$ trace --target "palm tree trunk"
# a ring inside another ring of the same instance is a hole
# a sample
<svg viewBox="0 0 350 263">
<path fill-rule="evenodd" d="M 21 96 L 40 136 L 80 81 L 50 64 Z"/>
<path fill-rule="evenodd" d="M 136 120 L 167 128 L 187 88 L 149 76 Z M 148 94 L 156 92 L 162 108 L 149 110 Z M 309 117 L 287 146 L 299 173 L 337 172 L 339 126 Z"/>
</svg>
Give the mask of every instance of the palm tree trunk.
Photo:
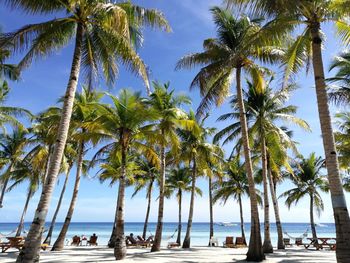
<svg viewBox="0 0 350 263">
<path fill-rule="evenodd" d="M 261 143 L 262 165 L 263 188 L 264 190 L 264 233 L 263 252 L 266 253 L 273 253 L 273 247 L 271 241 L 270 231 L 269 206 L 268 186 L 267 179 L 267 167 L 266 146 L 264 134 L 262 134 Z"/>
<path fill-rule="evenodd" d="M 71 221 L 75 207 L 78 195 L 80 183 L 82 167 L 83 162 L 84 150 L 84 143 L 83 141 L 79 143 L 78 155 L 77 168 L 75 182 L 74 186 L 73 193 L 70 204 L 64 223 L 57 239 L 54 244 L 52 248 L 52 251 L 59 251 L 63 250 L 65 238 Z"/>
<path fill-rule="evenodd" d="M 246 244 L 246 239 L 245 235 L 244 224 L 243 209 L 241 195 L 240 196 L 239 194 L 238 199 L 240 210 L 240 220 L 241 234 Z"/>
<path fill-rule="evenodd" d="M 143 234 L 142 235 L 143 239 L 146 239 L 147 231 L 148 224 L 150 211 L 152 198 L 153 181 L 151 181 L 149 186 L 147 196 L 148 202 L 146 214 L 143 230 Z"/>
<path fill-rule="evenodd" d="M 3 201 L 6 190 L 9 180 L 9 178 L 6 178 L 2 186 L 1 194 L 0 199 L 0 208 L 4 207 L 3 206 Z"/>
<path fill-rule="evenodd" d="M 337 262 L 340 263 L 348 262 L 350 257 L 350 220 L 340 176 L 336 149 L 328 104 L 322 55 L 322 39 L 320 31 L 320 24 L 316 23 L 311 29 L 312 39 L 312 43 L 313 65 L 317 99 L 319 116 L 322 134 L 324 148 L 326 160 L 326 164 L 331 196 L 334 217 L 335 221 L 337 242 L 336 251 Z"/>
<path fill-rule="evenodd" d="M 108 242 L 108 246 L 109 248 L 113 248 L 115 247 L 116 235 L 115 236 L 116 232 L 116 227 L 117 221 L 118 209 L 118 205 L 116 208 L 114 220 L 112 232 L 110 238 Z M 117 204 L 119 203 L 119 189 L 118 191 Z"/>
<path fill-rule="evenodd" d="M 125 258 L 126 254 L 126 246 L 124 230 L 124 220 L 125 198 L 125 189 L 126 167 L 126 160 L 127 148 L 122 146 L 122 155 L 121 172 L 121 176 L 119 182 L 118 198 L 117 209 L 117 219 L 115 231 L 116 241 L 115 239 L 114 255 L 116 259 L 117 260 L 121 260 Z"/>
<path fill-rule="evenodd" d="M 269 160 L 268 162 L 268 178 L 273 205 L 275 216 L 276 225 L 278 237 L 277 249 L 285 249 L 285 246 L 283 240 L 283 233 L 282 226 L 279 213 L 279 209 L 278 202 L 276 194 L 272 177 L 271 170 L 269 166 Z"/>
<path fill-rule="evenodd" d="M 160 248 L 162 236 L 163 220 L 164 201 L 164 197 L 165 177 L 165 171 L 166 167 L 165 158 L 165 147 L 161 146 L 160 154 L 161 158 L 161 168 L 160 175 L 159 192 L 160 190 L 159 197 L 158 218 L 154 242 L 152 246 L 151 251 L 152 252 L 160 251 Z M 161 135 L 164 135 L 163 131 Z"/>
<path fill-rule="evenodd" d="M 60 195 L 59 200 L 57 204 L 56 209 L 54 213 L 53 217 L 51 221 L 48 233 L 45 239 L 44 244 L 46 244 L 50 245 L 53 231 L 58 213 L 60 209 L 67 184 L 71 167 L 69 167 L 66 174 L 65 179 Z"/>
<path fill-rule="evenodd" d="M 179 187 L 178 192 L 178 223 L 178 231 L 176 244 L 181 244 L 181 239 L 182 223 L 182 218 L 181 220 L 182 212 L 182 191 Z"/>
<path fill-rule="evenodd" d="M 7 175 L 6 176 L 4 183 L 3 182 L 0 198 L 0 208 L 4 207 L 3 206 L 3 201 L 4 197 L 7 187 L 8 183 L 10 179 L 10 175 L 9 175 L 12 170 L 13 164 L 11 163 L 8 168 L 6 172 Z"/>
<path fill-rule="evenodd" d="M 212 188 L 212 179 L 209 175 L 209 204 L 210 220 L 210 227 L 209 242 L 210 244 L 210 240 L 214 235 L 214 230 L 213 213 L 213 205 Z"/>
<path fill-rule="evenodd" d="M 183 243 L 182 248 L 190 248 L 190 244 L 192 224 L 193 219 L 194 205 L 195 194 L 196 184 L 196 178 L 197 174 L 196 173 L 197 171 L 196 160 L 194 156 L 192 162 L 193 162 L 192 173 L 192 178 L 191 195 L 190 202 L 189 215 L 188 220 L 186 234 Z"/>
<path fill-rule="evenodd" d="M 29 186 L 29 188 L 25 204 L 20 221 L 18 226 L 17 231 L 15 236 L 18 237 L 21 235 L 23 229 L 24 223 L 24 219 L 27 211 L 28 205 L 33 193 L 32 190 L 31 186 Z"/>
<path fill-rule="evenodd" d="M 317 239 L 317 235 L 316 230 L 314 219 L 314 202 L 312 194 L 310 194 L 310 222 L 312 233 L 313 239 Z"/>
<path fill-rule="evenodd" d="M 48 150 L 48 154 L 47 159 L 45 165 L 45 170 L 44 175 L 42 179 L 42 183 L 43 187 L 42 188 L 42 193 L 44 190 L 44 186 L 46 183 L 47 176 L 49 171 L 49 165 L 51 160 L 53 148 L 52 145 L 49 145 Z"/>
<path fill-rule="evenodd" d="M 74 100 L 80 70 L 80 66 L 82 51 L 82 43 L 84 30 L 81 24 L 78 24 L 77 29 L 75 46 L 69 81 L 68 83 L 62 110 L 62 114 L 57 134 L 57 139 L 51 161 L 50 160 L 49 170 L 44 189 L 37 207 L 33 221 L 28 234 L 23 248 L 20 252 L 16 262 L 18 263 L 27 262 L 38 262 L 39 258 L 41 239 L 47 214 L 58 173 L 60 168 L 68 133 Z"/>
<path fill-rule="evenodd" d="M 249 245 L 247 255 L 247 261 L 254 261 L 258 262 L 264 260 L 265 258 L 262 247 L 262 243 L 260 229 L 260 225 L 255 185 L 254 181 L 250 150 L 247 124 L 245 112 L 245 107 L 243 101 L 243 97 L 241 83 L 241 69 L 240 67 L 236 69 L 237 93 L 237 97 L 239 106 L 240 116 L 240 120 L 242 132 L 242 137 L 244 152 L 246 169 L 247 173 L 249 188 L 250 199 L 251 209 L 251 231 Z"/>
</svg>

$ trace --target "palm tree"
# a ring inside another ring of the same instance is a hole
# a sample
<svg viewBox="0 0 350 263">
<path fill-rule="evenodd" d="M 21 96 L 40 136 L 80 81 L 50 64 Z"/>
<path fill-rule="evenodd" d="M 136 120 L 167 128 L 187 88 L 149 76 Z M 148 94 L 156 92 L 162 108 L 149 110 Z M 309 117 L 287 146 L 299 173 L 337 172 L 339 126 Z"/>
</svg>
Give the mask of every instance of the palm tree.
<svg viewBox="0 0 350 263">
<path fill-rule="evenodd" d="M 117 62 L 118 58 L 133 72 L 140 75 L 147 85 L 148 80 L 146 67 L 133 48 L 142 40 L 142 26 L 159 27 L 169 30 L 167 22 L 161 13 L 155 10 L 150 10 L 134 5 L 130 2 L 113 3 L 107 0 L 79 1 L 55 0 L 49 1 L 33 0 L 10 0 L 5 2 L 15 8 L 20 8 L 29 13 L 46 13 L 65 12 L 67 16 L 36 24 L 27 25 L 20 29 L 0 36 L 0 48 L 7 48 L 14 51 L 23 51 L 29 49 L 19 64 L 19 69 L 29 65 L 33 59 L 47 55 L 58 49 L 63 47 L 74 37 L 75 43 L 72 65 L 63 106 L 62 116 L 57 134 L 57 140 L 49 167 L 48 180 L 38 205 L 32 226 L 29 231 L 26 243 L 18 258 L 18 262 L 25 260 L 32 260 L 39 257 L 38 251 L 48 208 L 59 170 L 67 138 L 77 84 L 81 66 L 90 85 L 97 79 L 98 70 L 102 69 L 108 83 L 113 83 L 118 70 Z"/>
<path fill-rule="evenodd" d="M 181 244 L 182 218 L 181 220 L 182 208 L 182 198 L 184 192 L 191 192 L 192 188 L 192 181 L 191 172 L 188 167 L 179 167 L 175 169 L 171 169 L 170 173 L 166 180 L 166 195 L 170 197 L 174 192 L 177 198 L 178 204 L 178 221 L 177 236 L 176 243 Z M 195 193 L 201 196 L 202 192 L 200 188 L 195 187 Z"/>
<path fill-rule="evenodd" d="M 3 205 L 3 200 L 7 187 L 8 183 L 11 179 L 11 174 L 14 168 L 19 161 L 23 158 L 24 150 L 28 143 L 28 139 L 27 137 L 28 131 L 18 128 L 13 130 L 11 134 L 0 134 L 0 148 L 1 146 L 0 154 L 1 164 L 5 170 L 3 174 L 2 174 L 0 178 L 2 185 L 0 200 L 0 207 L 4 206 Z"/>
<path fill-rule="evenodd" d="M 345 105 L 349 104 L 350 100 L 350 52 L 344 52 L 335 57 L 331 63 L 330 70 L 336 69 L 337 71 L 334 77 L 328 78 L 327 81 L 331 83 L 336 83 L 330 87 L 329 95 L 329 99 L 336 104 L 340 105 L 341 104 Z"/>
<path fill-rule="evenodd" d="M 275 21 L 271 23 L 281 27 L 285 27 L 292 31 L 302 32 L 291 44 L 286 53 L 285 66 L 285 78 L 287 79 L 291 73 L 295 73 L 300 70 L 305 62 L 308 68 L 312 63 L 315 82 L 318 110 L 321 129 L 328 173 L 332 203 L 336 228 L 337 244 L 337 262 L 347 262 L 350 255 L 349 247 L 350 245 L 350 240 L 346 237 L 350 235 L 350 218 L 345 199 L 336 151 L 330 113 L 328 103 L 323 61 L 322 52 L 322 47 L 324 40 L 323 33 L 321 29 L 321 25 L 328 22 L 335 23 L 340 37 L 345 43 L 349 43 L 350 39 L 350 34 L 349 25 L 346 20 L 349 14 L 349 1 L 307 0 L 293 1 L 283 0 L 279 1 L 261 0 L 226 0 L 230 5 L 234 4 L 245 7 L 249 5 L 254 13 L 263 14 L 272 17 Z"/>
<path fill-rule="evenodd" d="M 217 38 L 205 40 L 203 44 L 204 52 L 192 54 L 184 57 L 177 63 L 177 68 L 192 68 L 198 65 L 203 66 L 192 82 L 191 87 L 199 87 L 203 98 L 198 110 L 199 116 L 214 103 L 219 106 L 229 94 L 232 78 L 232 74 L 235 70 L 237 95 L 240 112 L 240 120 L 242 128 L 242 138 L 250 189 L 251 213 L 251 236 L 247 256 L 247 260 L 254 261 L 260 261 L 265 258 L 261 244 L 260 224 L 259 222 L 258 207 L 254 184 L 247 125 L 243 100 L 241 82 L 242 69 L 249 74 L 253 75 L 254 79 L 262 80 L 263 70 L 253 61 L 258 60 L 265 62 L 275 62 L 284 53 L 274 46 L 281 44 L 281 37 L 284 33 L 286 29 L 272 28 L 267 25 L 261 26 L 258 20 L 250 20 L 247 16 L 237 20 L 230 11 L 222 9 L 214 6 L 211 10 L 217 29 Z M 270 35 L 271 31 L 277 34 Z"/>
<path fill-rule="evenodd" d="M 343 170 L 348 170 L 349 166 L 350 156 L 350 147 L 349 143 L 350 133 L 350 113 L 348 112 L 340 112 L 342 113 L 338 113 L 334 116 L 338 119 L 337 120 L 336 122 L 338 127 L 338 131 L 334 133 L 337 150 L 339 154 L 339 160 L 340 168 Z"/>
<path fill-rule="evenodd" d="M 58 236 L 52 248 L 52 251 L 59 251 L 63 249 L 64 245 L 65 238 L 74 212 L 75 206 L 78 196 L 84 156 L 86 152 L 86 146 L 88 141 L 92 141 L 97 140 L 93 134 L 87 134 L 84 124 L 96 118 L 96 109 L 94 108 L 95 104 L 99 103 L 103 95 L 101 92 L 91 91 L 84 87 L 81 93 L 76 93 L 74 101 L 72 119 L 72 123 L 71 127 L 72 131 L 71 135 L 75 143 L 77 150 L 76 170 L 76 174 L 72 198 L 70 204 L 64 223 Z M 90 138 L 86 138 L 87 135 Z"/>
<path fill-rule="evenodd" d="M 10 89 L 7 83 L 5 81 L 0 87 L 0 129 L 2 129 L 4 133 L 5 131 L 6 133 L 6 124 L 8 124 L 15 128 L 20 127 L 18 128 L 24 129 L 24 127 L 22 123 L 17 119 L 20 117 L 24 117 L 28 119 L 33 118 L 32 114 L 28 110 L 18 107 L 7 106 L 5 105 Z"/>
<path fill-rule="evenodd" d="M 194 203 L 196 184 L 197 177 L 200 176 L 207 175 L 210 171 L 210 164 L 214 163 L 218 163 L 220 158 L 223 154 L 220 148 L 216 145 L 207 143 L 207 137 L 215 132 L 215 128 L 205 128 L 204 125 L 205 117 L 200 123 L 196 120 L 194 112 L 191 111 L 189 114 L 189 120 L 195 121 L 197 128 L 192 131 L 188 131 L 179 129 L 178 133 L 181 139 L 181 147 L 180 154 L 182 159 L 190 164 L 192 163 L 191 170 L 191 183 L 192 183 L 189 213 L 186 234 L 183 243 L 182 248 L 189 248 L 190 246 L 191 233 L 193 217 L 194 207 Z"/>
<path fill-rule="evenodd" d="M 295 164 L 294 175 L 290 177 L 292 182 L 296 187 L 286 191 L 279 197 L 286 197 L 285 203 L 289 209 L 293 203 L 296 204 L 300 201 L 300 199 L 308 195 L 310 199 L 310 221 L 313 238 L 317 240 L 317 237 L 314 219 L 314 209 L 316 208 L 318 215 L 324 210 L 324 206 L 319 190 L 324 192 L 328 192 L 329 186 L 326 177 L 321 174 L 321 170 L 325 165 L 325 161 L 320 157 L 316 157 L 316 153 L 311 153 L 308 158 L 300 157 L 300 162 Z"/>
<path fill-rule="evenodd" d="M 139 165 L 141 170 L 144 171 L 144 174 L 139 176 L 135 178 L 135 190 L 131 197 L 134 197 L 140 191 L 145 188 L 146 190 L 147 208 L 146 213 L 143 230 L 143 234 L 142 235 L 143 239 L 146 239 L 148 224 L 151 206 L 152 198 L 152 194 L 154 187 L 155 182 L 158 180 L 159 176 L 159 172 L 155 166 L 150 162 L 149 161 L 142 158 L 137 158 L 137 162 Z"/>
<path fill-rule="evenodd" d="M 99 163 L 100 168 L 101 168 L 97 175 L 101 183 L 105 182 L 106 180 L 110 180 L 110 186 L 114 185 L 121 177 L 121 156 L 119 148 L 117 143 L 113 143 L 108 146 L 101 149 L 97 152 L 93 158 L 90 163 L 90 168 Z M 135 184 L 138 178 L 145 175 L 145 171 L 140 167 L 137 161 L 138 156 L 133 153 L 129 153 L 127 157 L 126 172 L 126 186 L 130 186 Z M 117 236 L 116 230 L 118 218 L 118 206 L 116 209 L 112 232 L 108 243 L 108 248 L 114 248 Z"/>
<path fill-rule="evenodd" d="M 238 201 L 240 214 L 240 218 L 241 236 L 246 240 L 244 226 L 244 224 L 242 198 L 245 195 L 250 196 L 249 187 L 244 164 L 240 162 L 239 156 L 238 156 L 228 161 L 225 176 L 221 179 L 217 180 L 213 185 L 213 198 L 214 204 L 220 200 L 225 204 L 229 198 L 233 198 Z M 259 192 L 257 192 L 257 199 L 259 204 L 263 203 L 262 202 Z"/>
<path fill-rule="evenodd" d="M 29 202 L 37 190 L 42 181 L 42 177 L 44 173 L 42 168 L 45 161 L 45 159 L 41 159 L 35 158 L 25 158 L 18 162 L 11 173 L 11 180 L 15 182 L 8 188 L 8 191 L 12 190 L 16 186 L 28 180 L 28 185 L 27 196 L 21 217 L 16 233 L 16 237 L 20 236 L 23 230 L 24 225 L 24 221 L 28 206 Z"/>
<path fill-rule="evenodd" d="M 1 48 L 0 51 L 0 79 L 2 82 L 2 87 L 6 86 L 8 85 L 6 81 L 1 79 L 6 78 L 7 78 L 11 80 L 18 80 L 19 78 L 19 71 L 15 64 L 9 64 L 5 63 L 6 59 L 8 59 L 11 55 L 11 54 L 10 50 L 3 48 Z M 1 34 L 1 30 L 0 28 L 0 32 Z"/>
<path fill-rule="evenodd" d="M 247 81 L 248 91 L 244 93 L 244 100 L 247 110 L 247 119 L 250 135 L 254 139 L 254 149 L 260 149 L 259 153 L 261 157 L 262 171 L 262 178 L 264 190 L 264 242 L 263 247 L 264 253 L 272 253 L 273 249 L 270 236 L 269 208 L 268 185 L 268 181 L 270 181 L 271 171 L 268 170 L 268 165 L 271 169 L 275 169 L 278 163 L 289 166 L 288 161 L 287 148 L 296 151 L 295 145 L 288 135 L 288 130 L 284 127 L 280 127 L 276 124 L 282 121 L 286 123 L 294 124 L 306 130 L 310 130 L 308 124 L 301 119 L 295 116 L 297 108 L 291 105 L 285 105 L 290 95 L 294 88 L 294 85 L 290 85 L 279 90 L 274 91 L 270 86 L 273 78 L 264 85 L 260 86 L 255 83 Z M 239 133 L 240 127 L 239 122 L 230 125 L 217 133 L 215 137 L 216 141 L 225 137 L 224 144 L 236 138 Z M 233 112 L 220 116 L 218 120 L 237 119 L 238 111 L 237 99 L 235 96 L 231 101 Z M 282 227 L 279 221 L 277 226 L 278 232 L 278 248 L 282 249 L 284 248 Z M 273 201 L 276 218 L 279 218 L 279 213 L 277 207 L 277 203 Z M 269 188 L 273 199 L 275 200 L 274 189 Z"/>
<path fill-rule="evenodd" d="M 109 95 L 113 102 L 112 106 L 101 104 L 97 104 L 98 112 L 98 116 L 94 121 L 87 125 L 87 129 L 92 126 L 92 128 L 98 126 L 104 136 L 110 138 L 116 146 L 121 155 L 121 163 L 117 204 L 115 236 L 116 236 L 114 251 L 114 256 L 118 261 L 126 257 L 126 248 L 124 230 L 125 189 L 126 184 L 127 160 L 131 148 L 143 151 L 145 155 L 156 164 L 158 160 L 156 155 L 150 147 L 142 143 L 144 136 L 143 132 L 149 132 L 153 125 L 145 125 L 149 121 L 153 121 L 157 116 L 155 113 L 147 108 L 145 100 L 140 97 L 140 93 L 136 93 L 126 90 L 122 90 L 117 97 Z"/>
<path fill-rule="evenodd" d="M 65 175 L 64 176 L 64 180 L 63 184 L 59 198 L 54 214 L 50 223 L 50 226 L 46 237 L 43 243 L 46 244 L 50 245 L 52 236 L 56 221 L 58 213 L 60 210 L 63 199 L 71 170 L 73 166 L 77 156 L 77 151 L 75 150 L 76 146 L 76 143 L 68 142 L 66 145 L 66 147 L 62 163 L 62 169 Z"/>
<path fill-rule="evenodd" d="M 153 132 L 156 137 L 154 142 L 159 146 L 160 156 L 160 168 L 159 191 L 159 202 L 157 223 L 155 237 L 151 252 L 159 251 L 161 242 L 163 225 L 163 219 L 165 182 L 166 164 L 166 151 L 170 150 L 174 152 L 180 148 L 178 137 L 175 131 L 179 128 L 193 129 L 195 123 L 192 121 L 187 119 L 187 114 L 179 108 L 183 104 L 190 104 L 190 100 L 187 96 L 174 95 L 174 90 L 169 90 L 171 84 L 167 83 L 163 85 L 153 81 L 154 90 L 150 97 L 149 103 L 152 108 L 158 115 L 157 130 Z M 151 139 L 151 133 L 148 139 Z"/>
<path fill-rule="evenodd" d="M 208 182 L 209 202 L 209 215 L 210 219 L 209 226 L 209 244 L 208 244 L 210 247 L 211 238 L 214 237 L 214 216 L 213 207 L 214 203 L 213 196 L 213 181 L 217 178 L 221 178 L 223 175 L 222 166 L 223 162 L 221 159 L 220 163 L 208 163 L 209 167 L 208 174 L 207 172 Z"/>
</svg>

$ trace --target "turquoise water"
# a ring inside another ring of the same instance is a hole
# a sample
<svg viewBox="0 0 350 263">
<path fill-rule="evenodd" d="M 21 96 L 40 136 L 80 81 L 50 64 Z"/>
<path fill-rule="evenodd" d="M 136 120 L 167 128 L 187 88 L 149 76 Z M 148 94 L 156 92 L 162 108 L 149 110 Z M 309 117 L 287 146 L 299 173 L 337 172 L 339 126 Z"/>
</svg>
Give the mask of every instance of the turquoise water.
<svg viewBox="0 0 350 263">
<path fill-rule="evenodd" d="M 112 223 L 90 223 L 86 222 L 82 223 L 74 222 L 70 226 L 67 236 L 68 239 L 75 235 L 83 236 L 81 235 L 89 236 L 95 233 L 98 235 L 98 245 L 107 245 L 112 229 Z M 209 223 L 193 223 L 191 235 L 191 245 L 196 246 L 205 246 L 208 244 L 209 236 Z M 240 236 L 240 227 L 238 223 L 234 223 L 234 226 L 221 226 L 217 224 L 214 225 L 214 236 L 218 238 L 220 246 L 227 236 Z M 305 223 L 285 223 L 283 226 L 283 231 L 288 233 L 291 237 L 299 237 L 308 229 L 310 229 L 309 224 Z M 175 234 L 173 238 L 170 238 L 174 233 L 177 228 L 177 223 L 164 223 L 163 232 L 163 240 L 162 245 L 166 245 L 168 241 L 175 241 L 177 235 Z M 317 228 L 318 237 L 335 237 L 335 226 L 331 223 L 321 223 Z M 133 235 L 142 235 L 143 223 L 125 223 L 125 234 L 135 233 Z M 5 235 L 11 232 L 17 227 L 17 223 L 0 223 L 0 233 Z M 277 241 L 277 234 L 275 224 L 271 224 L 271 236 L 274 247 Z M 58 235 L 62 223 L 57 223 L 53 235 L 53 241 Z M 154 234 L 155 232 L 156 223 L 149 223 L 148 234 Z M 246 236 L 249 238 L 250 223 L 245 224 Z M 182 238 L 184 238 L 186 229 L 186 225 L 185 222 L 182 226 Z M 25 223 L 25 230 L 29 229 L 30 223 Z M 311 230 L 308 231 L 308 236 L 311 237 Z M 47 224 L 45 229 L 47 229 L 49 224 Z M 264 230 L 262 226 L 260 230 Z"/>
</svg>

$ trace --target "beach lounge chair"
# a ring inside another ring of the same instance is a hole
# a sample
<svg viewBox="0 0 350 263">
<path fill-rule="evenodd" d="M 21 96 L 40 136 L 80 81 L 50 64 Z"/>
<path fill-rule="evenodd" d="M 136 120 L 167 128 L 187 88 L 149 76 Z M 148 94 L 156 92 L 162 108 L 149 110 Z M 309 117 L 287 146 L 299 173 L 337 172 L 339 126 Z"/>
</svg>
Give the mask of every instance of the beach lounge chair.
<svg viewBox="0 0 350 263">
<path fill-rule="evenodd" d="M 145 241 L 135 240 L 135 239 L 132 233 L 128 236 L 126 236 L 126 246 L 129 247 L 149 247 L 147 246 L 151 243 Z"/>
<path fill-rule="evenodd" d="M 283 238 L 283 242 L 286 247 L 288 246 L 292 246 L 291 241 L 290 243 L 290 238 Z"/>
<path fill-rule="evenodd" d="M 227 236 L 224 243 L 223 242 L 223 247 L 229 248 L 233 248 L 235 247 L 234 242 L 234 237 L 230 236 Z"/>
<path fill-rule="evenodd" d="M 247 245 L 244 237 L 236 237 L 235 247 L 246 247 Z"/>
<path fill-rule="evenodd" d="M 95 233 L 89 238 L 91 239 L 87 241 L 87 244 L 90 246 L 96 246 L 99 244 L 97 243 L 98 235 L 97 237 Z"/>
<path fill-rule="evenodd" d="M 295 244 L 298 246 L 304 245 L 303 244 L 302 238 L 297 238 L 295 240 Z"/>
<path fill-rule="evenodd" d="M 142 244 L 142 242 L 148 245 L 149 246 L 151 246 L 153 244 L 154 240 L 152 235 L 150 236 L 146 239 L 145 239 L 138 235 L 137 237 L 138 241 L 136 242 L 141 242 Z"/>
<path fill-rule="evenodd" d="M 71 246 L 76 245 L 74 246 L 79 246 L 81 242 L 81 240 L 79 236 L 75 235 L 72 239 Z"/>
</svg>

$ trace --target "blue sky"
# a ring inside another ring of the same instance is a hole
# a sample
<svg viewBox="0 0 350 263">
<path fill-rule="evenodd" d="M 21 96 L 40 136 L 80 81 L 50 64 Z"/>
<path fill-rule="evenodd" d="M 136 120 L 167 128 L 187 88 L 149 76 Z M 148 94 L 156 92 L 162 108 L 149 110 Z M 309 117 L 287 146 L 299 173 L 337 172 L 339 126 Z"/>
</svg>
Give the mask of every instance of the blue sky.
<svg viewBox="0 0 350 263">
<path fill-rule="evenodd" d="M 189 91 L 188 87 L 196 71 L 174 71 L 175 65 L 179 58 L 191 52 L 201 51 L 203 39 L 215 36 L 215 30 L 208 10 L 210 6 L 221 4 L 219 0 L 197 0 L 174 1 L 156 0 L 150 1 L 140 0 L 135 2 L 144 6 L 157 8 L 163 11 L 173 29 L 173 33 L 168 33 L 145 30 L 145 39 L 143 48 L 138 51 L 151 70 L 151 78 L 162 82 L 170 81 L 172 86 L 176 91 L 189 95 L 193 101 L 192 109 L 196 109 L 200 99 L 197 91 Z M 8 101 L 8 105 L 23 107 L 37 113 L 56 103 L 58 97 L 62 96 L 65 90 L 68 78 L 72 54 L 72 43 L 64 49 L 58 51 L 45 59 L 34 61 L 33 65 L 23 72 L 21 81 L 11 84 L 12 90 Z M 298 106 L 298 116 L 306 120 L 312 128 L 313 133 L 307 133 L 295 128 L 294 139 L 300 143 L 299 148 L 301 153 L 307 155 L 313 151 L 319 155 L 323 155 L 323 150 L 312 74 L 307 75 L 301 72 L 296 79 L 299 87 L 292 97 L 289 103 Z M 117 192 L 117 186 L 110 187 L 108 183 L 100 184 L 98 180 L 91 179 L 95 174 L 92 172 L 89 177 L 82 180 L 76 210 L 72 220 L 78 222 L 85 221 L 108 222 L 113 221 Z M 4 208 L 2 208 L 0 222 L 18 222 L 24 203 L 27 185 L 23 184 L 5 196 Z M 46 20 L 49 16 L 30 16 L 1 6 L 0 13 L 0 22 L 4 32 L 14 30 L 28 23 L 34 23 Z M 127 191 L 126 210 L 126 221 L 140 222 L 144 220 L 146 205 L 145 194 L 142 192 L 131 200 L 132 188 Z M 290 211 L 280 202 L 282 222 L 309 222 L 308 200 L 301 201 L 298 206 Z M 232 201 L 228 201 L 226 206 L 216 205 L 214 209 L 214 221 L 239 221 L 239 212 L 237 204 Z M 343 48 L 336 39 L 331 25 L 325 25 L 323 29 L 328 37 L 324 54 L 325 67 L 327 68 L 331 58 Z M 130 87 L 136 90 L 143 90 L 144 86 L 140 79 L 121 69 L 119 77 L 111 92 L 116 94 L 120 88 Z M 195 205 L 194 221 L 201 222 L 209 221 L 208 195 L 204 194 L 202 198 L 197 198 Z M 176 199 L 166 200 L 165 211 L 165 221 L 173 222 L 177 220 Z M 61 211 L 58 217 L 58 222 L 63 220 L 70 200 L 75 173 L 73 169 Z M 224 127 L 225 123 L 219 123 L 215 122 L 218 116 L 230 109 L 225 103 L 222 107 L 212 109 L 212 113 L 207 124 L 218 128 Z M 329 194 L 324 194 L 325 209 L 318 222 L 332 222 L 333 218 Z M 60 178 L 52 200 L 48 217 L 50 221 L 64 178 Z M 39 198 L 38 194 L 32 199 L 26 221 L 31 221 Z M 153 201 L 150 221 L 156 221 L 157 211 L 157 204 Z M 189 195 L 184 198 L 183 217 L 187 218 Z M 245 220 L 249 222 L 249 200 L 245 198 Z M 206 194 L 208 188 L 206 179 L 201 179 L 199 185 Z M 289 183 L 283 183 L 279 188 L 279 193 L 289 188 Z M 99 89 L 106 90 L 105 86 L 102 82 Z M 347 202 L 350 203 L 350 195 L 346 194 Z M 228 145 L 224 150 L 229 151 L 232 145 Z"/>
</svg>

